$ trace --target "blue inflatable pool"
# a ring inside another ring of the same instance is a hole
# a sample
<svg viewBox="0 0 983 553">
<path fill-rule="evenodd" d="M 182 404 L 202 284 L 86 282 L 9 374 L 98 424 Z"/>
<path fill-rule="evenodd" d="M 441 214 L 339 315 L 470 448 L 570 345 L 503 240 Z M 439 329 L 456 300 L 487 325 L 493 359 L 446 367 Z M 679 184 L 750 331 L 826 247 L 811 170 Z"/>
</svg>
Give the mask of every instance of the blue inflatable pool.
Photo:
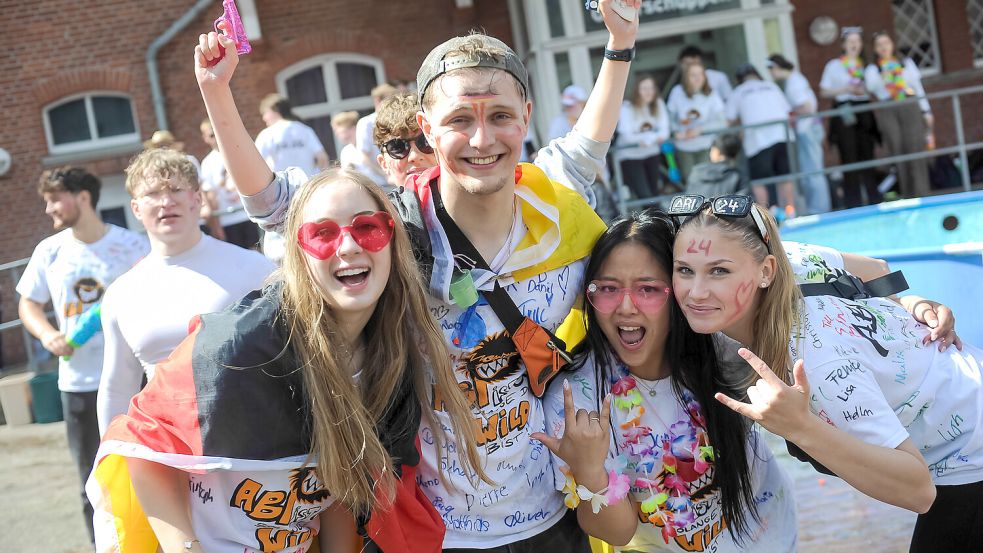
<svg viewBox="0 0 983 553">
<path fill-rule="evenodd" d="M 892 269 L 903 271 L 910 286 L 909 292 L 942 302 L 953 308 L 957 319 L 957 330 L 963 339 L 976 345 L 983 344 L 983 228 L 983 190 L 911 200 L 904 200 L 820 215 L 803 217 L 786 222 L 781 229 L 782 239 L 833 247 L 843 251 L 862 254 L 888 261 Z"/>
</svg>

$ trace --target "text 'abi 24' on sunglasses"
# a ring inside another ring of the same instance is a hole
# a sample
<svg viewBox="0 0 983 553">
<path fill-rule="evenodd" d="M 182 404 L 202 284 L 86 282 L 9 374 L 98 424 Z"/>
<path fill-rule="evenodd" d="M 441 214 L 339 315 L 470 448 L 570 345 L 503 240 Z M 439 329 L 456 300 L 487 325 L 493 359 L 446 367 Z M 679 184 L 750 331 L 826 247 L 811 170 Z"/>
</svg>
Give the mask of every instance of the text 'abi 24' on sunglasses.
<svg viewBox="0 0 983 553">
<path fill-rule="evenodd" d="M 690 194 L 676 195 L 672 199 L 667 213 L 677 224 L 678 229 L 680 219 L 698 214 L 709 206 L 713 214 L 718 217 L 741 218 L 750 215 L 756 227 L 760 237 L 770 252 L 770 237 L 760 213 L 754 208 L 754 201 L 750 196 L 734 194 L 708 198 L 702 195 Z"/>
</svg>

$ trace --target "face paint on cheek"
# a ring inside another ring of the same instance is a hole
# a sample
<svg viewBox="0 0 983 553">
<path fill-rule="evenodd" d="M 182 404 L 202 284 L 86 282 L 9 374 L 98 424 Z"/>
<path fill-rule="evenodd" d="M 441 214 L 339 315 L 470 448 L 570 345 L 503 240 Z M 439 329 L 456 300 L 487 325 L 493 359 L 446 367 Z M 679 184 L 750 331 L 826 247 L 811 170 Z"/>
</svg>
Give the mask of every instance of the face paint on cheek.
<svg viewBox="0 0 983 553">
<path fill-rule="evenodd" d="M 727 326 L 745 314 L 746 308 L 750 305 L 750 301 L 755 291 L 754 282 L 750 280 L 741 284 L 736 291 L 734 297 L 735 310 L 731 317 L 726 321 Z"/>
</svg>

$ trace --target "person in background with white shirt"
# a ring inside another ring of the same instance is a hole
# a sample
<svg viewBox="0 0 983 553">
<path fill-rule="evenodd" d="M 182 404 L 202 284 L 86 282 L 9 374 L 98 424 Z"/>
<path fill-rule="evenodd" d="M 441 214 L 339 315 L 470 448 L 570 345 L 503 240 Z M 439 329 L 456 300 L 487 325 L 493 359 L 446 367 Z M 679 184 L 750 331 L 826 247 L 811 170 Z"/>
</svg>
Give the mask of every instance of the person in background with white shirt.
<svg viewBox="0 0 983 553">
<path fill-rule="evenodd" d="M 555 117 L 550 124 L 547 142 L 564 136 L 570 132 L 584 109 L 588 96 L 587 92 L 581 87 L 576 85 L 569 85 L 563 91 L 561 97 L 562 114 Z"/>
<path fill-rule="evenodd" d="M 712 86 L 708 78 L 707 71 L 702 63 L 694 62 L 684 66 L 682 74 L 682 94 L 671 94 L 667 106 L 672 126 L 678 167 L 684 180 L 696 164 L 709 162 L 709 150 L 714 138 L 714 134 L 704 134 L 704 132 L 726 128 L 725 107 L 722 98 Z"/>
<path fill-rule="evenodd" d="M 26 330 L 40 340 L 45 349 L 58 357 L 58 380 L 69 450 L 79 474 L 83 512 L 90 540 L 94 542 L 93 509 L 84 491 L 84 484 L 92 469 L 99 444 L 99 431 L 96 406 L 103 356 L 103 334 L 96 332 L 85 344 L 72 344 L 68 341 L 83 315 L 99 306 L 107 287 L 149 251 L 146 239 L 135 233 L 102 221 L 96 208 L 101 188 L 100 179 L 80 168 L 62 168 L 44 172 L 36 189 L 45 203 L 45 213 L 52 218 L 57 233 L 41 241 L 35 249 L 15 289 L 20 296 L 18 312 Z M 54 310 L 57 327 L 49 322 L 43 306 L 50 301 Z M 193 222 L 197 226 L 197 213 Z"/>
<path fill-rule="evenodd" d="M 100 435 L 107 429 L 113 417 L 126 413 L 131 398 L 140 390 L 143 376 L 153 379 L 155 365 L 166 358 L 188 334 L 189 324 L 195 316 L 223 309 L 251 291 L 260 288 L 275 266 L 260 254 L 216 239 L 201 232 L 197 224 L 197 215 L 202 199 L 195 170 L 186 157 L 172 150 L 152 149 L 139 154 L 126 169 L 126 188 L 132 198 L 130 204 L 133 214 L 146 228 L 152 252 L 108 287 L 102 305 L 102 320 L 105 344 L 98 398 L 98 414 Z"/>
<path fill-rule="evenodd" d="M 257 248 L 259 240 L 259 230 L 255 223 L 251 222 L 242 207 L 240 198 L 225 168 L 221 155 L 218 151 L 210 121 L 206 118 L 200 125 L 202 139 L 212 149 L 201 161 L 200 176 L 201 188 L 205 200 L 214 205 L 214 212 L 220 225 L 212 227 L 212 236 L 244 248 Z"/>
<path fill-rule="evenodd" d="M 818 101 L 805 76 L 795 68 L 793 63 L 780 54 L 773 54 L 768 59 L 768 66 L 771 76 L 783 89 L 796 121 L 796 140 L 799 168 L 802 172 L 819 171 L 824 168 L 823 147 L 824 131 L 820 118 L 808 117 L 817 111 Z M 799 190 L 802 194 L 807 214 L 820 214 L 830 211 L 832 207 L 828 182 L 825 174 L 815 174 L 799 179 Z"/>
<path fill-rule="evenodd" d="M 359 119 L 359 114 L 355 111 L 347 111 L 334 114 L 331 118 L 331 126 L 336 138 L 337 144 L 342 147 L 339 152 L 339 164 L 342 168 L 364 172 L 360 167 L 364 159 L 357 149 L 355 145 L 356 126 Z"/>
<path fill-rule="evenodd" d="M 292 111 L 291 105 L 287 99 L 277 94 L 270 94 L 260 102 L 260 112 L 267 127 L 260 132 L 255 141 L 257 148 L 271 170 L 280 171 L 290 167 L 299 167 L 309 178 L 328 167 L 328 156 L 320 140 L 313 129 L 299 121 Z M 263 254 L 277 263 L 282 258 L 284 249 L 283 237 L 276 233 L 266 232 L 263 241 Z"/>
<path fill-rule="evenodd" d="M 660 95 L 659 88 L 653 75 L 640 73 L 636 78 L 629 99 L 623 103 L 617 127 L 618 133 L 617 144 L 620 148 L 621 164 L 624 181 L 638 199 L 649 198 L 660 194 L 662 188 L 661 167 L 661 144 L 670 138 L 670 128 L 668 110 Z"/>
<path fill-rule="evenodd" d="M 747 126 L 770 122 L 777 122 L 773 125 L 744 129 L 743 134 L 744 153 L 748 159 L 750 178 L 754 180 L 789 174 L 789 167 L 786 123 L 792 110 L 781 89 L 774 83 L 762 80 L 760 75 L 751 64 L 743 64 L 737 69 L 736 76 L 739 83 L 727 102 L 727 118 L 732 125 L 740 124 Z M 796 194 L 794 181 L 788 180 L 776 185 L 778 206 L 785 211 L 786 216 L 791 216 L 795 210 Z M 769 187 L 761 185 L 751 185 L 756 202 L 763 206 L 775 205 L 769 197 Z"/>
<path fill-rule="evenodd" d="M 680 76 L 680 83 L 675 85 L 670 91 L 667 103 L 672 103 L 674 96 L 684 94 L 685 68 L 689 65 L 696 63 L 706 66 L 702 50 L 695 46 L 686 46 L 680 52 L 678 56 L 678 68 Z M 733 91 L 729 77 L 726 73 L 715 69 L 706 68 L 705 73 L 711 89 L 715 91 L 724 103 Z"/>
<path fill-rule="evenodd" d="M 934 137 L 932 133 L 934 118 L 922 84 L 920 71 L 914 61 L 908 57 L 900 58 L 894 41 L 887 32 L 878 32 L 873 35 L 873 47 L 878 61 L 867 66 L 865 73 L 865 83 L 867 88 L 879 101 L 892 102 L 916 97 L 921 99 L 916 103 L 909 103 L 875 111 L 875 117 L 889 156 L 894 156 L 922 152 L 927 146 L 934 147 Z M 929 195 L 930 189 L 928 162 L 925 158 L 896 164 L 899 177 L 900 192 L 903 197 L 914 198 Z"/>
<path fill-rule="evenodd" d="M 374 112 L 361 118 L 357 124 L 355 142 L 357 150 L 364 154 L 365 162 L 363 172 L 384 189 L 387 185 L 387 177 L 382 167 L 378 165 L 377 158 L 380 153 L 380 149 L 375 143 L 373 139 L 377 114 L 383 102 L 395 94 L 398 90 L 386 82 L 371 89 L 370 93 L 374 104 Z"/>
<path fill-rule="evenodd" d="M 842 30 L 842 55 L 829 61 L 825 66 L 820 83 L 820 97 L 834 99 L 833 107 L 845 109 L 842 116 L 831 118 L 828 140 L 831 145 L 835 144 L 839 150 L 841 163 L 846 164 L 873 160 L 875 144 L 880 139 L 873 113 L 869 111 L 853 112 L 849 107 L 867 105 L 870 100 L 864 81 L 864 69 L 866 58 L 863 48 L 862 27 L 847 27 Z M 881 198 L 873 170 L 867 169 L 844 173 L 842 190 L 844 206 L 848 208 L 864 205 L 863 191 L 867 192 L 867 203 L 878 203 Z"/>
</svg>

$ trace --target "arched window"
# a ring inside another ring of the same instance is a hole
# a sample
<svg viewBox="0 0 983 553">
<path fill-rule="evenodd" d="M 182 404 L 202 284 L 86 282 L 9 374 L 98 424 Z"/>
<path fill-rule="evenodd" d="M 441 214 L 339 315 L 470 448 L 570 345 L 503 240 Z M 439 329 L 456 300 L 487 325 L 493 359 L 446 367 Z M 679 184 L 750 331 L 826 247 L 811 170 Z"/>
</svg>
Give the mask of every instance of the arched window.
<svg viewBox="0 0 983 553">
<path fill-rule="evenodd" d="M 90 92 L 63 98 L 45 107 L 43 111 L 44 127 L 50 153 L 55 154 L 69 153 L 139 142 L 139 134 L 132 102 L 127 95 L 113 92 Z"/>
<path fill-rule="evenodd" d="M 339 112 L 354 110 L 364 115 L 372 112 L 374 108 L 370 93 L 371 89 L 385 81 L 382 60 L 365 55 L 349 53 L 335 53 L 316 56 L 294 64 L 280 72 L 276 79 L 278 91 L 290 100 L 296 115 L 313 128 L 332 158 L 337 159 L 340 148 L 336 143 L 330 124 L 331 115 Z"/>
</svg>

